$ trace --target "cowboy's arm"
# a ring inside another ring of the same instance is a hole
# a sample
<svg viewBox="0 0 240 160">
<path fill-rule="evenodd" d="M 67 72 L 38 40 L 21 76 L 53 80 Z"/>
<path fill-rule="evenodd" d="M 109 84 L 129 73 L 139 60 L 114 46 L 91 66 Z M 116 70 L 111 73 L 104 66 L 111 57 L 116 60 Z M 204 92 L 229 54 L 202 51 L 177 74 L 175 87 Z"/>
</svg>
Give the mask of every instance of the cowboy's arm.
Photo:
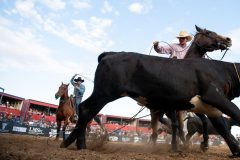
<svg viewBox="0 0 240 160">
<path fill-rule="evenodd" d="M 170 45 L 164 46 L 160 46 L 158 41 L 155 41 L 154 43 L 153 41 L 154 49 L 157 53 L 164 54 L 172 54 L 173 53 L 173 49 Z"/>
<path fill-rule="evenodd" d="M 76 84 L 74 81 L 75 78 L 77 74 L 75 74 L 71 79 L 70 81 L 73 86 L 77 85 Z"/>
</svg>

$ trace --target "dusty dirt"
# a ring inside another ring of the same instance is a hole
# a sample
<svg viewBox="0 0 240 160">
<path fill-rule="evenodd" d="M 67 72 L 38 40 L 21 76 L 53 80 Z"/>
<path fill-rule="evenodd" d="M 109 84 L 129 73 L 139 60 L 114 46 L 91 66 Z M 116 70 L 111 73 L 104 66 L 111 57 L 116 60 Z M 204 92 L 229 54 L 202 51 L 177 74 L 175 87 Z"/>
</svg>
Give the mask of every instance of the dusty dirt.
<svg viewBox="0 0 240 160">
<path fill-rule="evenodd" d="M 53 141 L 53 139 L 49 139 L 44 137 L 31 136 L 11 134 L 0 134 L 0 159 L 3 160 L 44 160 L 171 160 L 175 159 L 184 160 L 227 160 L 231 154 L 230 150 L 224 145 L 217 147 L 211 147 L 205 154 L 200 150 L 198 145 L 193 146 L 187 150 L 183 150 L 180 152 L 174 153 L 170 151 L 170 145 L 164 144 L 158 144 L 155 146 L 148 144 L 136 144 L 113 142 L 105 142 L 102 146 L 102 142 L 88 142 L 88 147 L 91 149 L 83 150 L 77 150 L 74 144 L 66 148 L 59 148 L 61 141 Z M 233 158 L 236 159 L 240 159 L 240 158 Z"/>
</svg>

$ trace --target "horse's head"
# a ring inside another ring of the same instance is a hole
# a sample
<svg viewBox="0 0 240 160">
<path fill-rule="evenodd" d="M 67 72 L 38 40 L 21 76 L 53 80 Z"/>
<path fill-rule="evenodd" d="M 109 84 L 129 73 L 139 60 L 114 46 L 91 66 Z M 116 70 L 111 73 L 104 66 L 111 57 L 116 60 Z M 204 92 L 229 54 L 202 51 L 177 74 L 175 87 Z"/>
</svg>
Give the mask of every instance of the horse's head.
<svg viewBox="0 0 240 160">
<path fill-rule="evenodd" d="M 223 50 L 228 49 L 232 44 L 232 42 L 230 38 L 219 35 L 216 33 L 212 31 L 210 31 L 206 29 L 201 29 L 200 27 L 196 26 L 195 27 L 197 31 L 197 32 L 194 39 L 193 43 L 198 44 L 196 45 L 203 49 L 207 51 L 212 51 L 220 49 Z"/>
<path fill-rule="evenodd" d="M 58 99 L 58 98 L 63 96 L 64 95 L 68 96 L 68 88 L 69 84 L 64 84 L 62 83 L 59 88 L 55 95 L 55 98 Z"/>
</svg>

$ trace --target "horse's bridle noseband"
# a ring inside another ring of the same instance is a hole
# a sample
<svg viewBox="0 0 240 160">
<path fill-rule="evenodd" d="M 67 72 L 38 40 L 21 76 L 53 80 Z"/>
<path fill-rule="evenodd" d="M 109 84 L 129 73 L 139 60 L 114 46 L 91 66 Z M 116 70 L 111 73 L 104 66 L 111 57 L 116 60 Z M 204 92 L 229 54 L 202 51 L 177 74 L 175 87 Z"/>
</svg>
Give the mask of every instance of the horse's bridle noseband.
<svg viewBox="0 0 240 160">
<path fill-rule="evenodd" d="M 196 35 L 201 34 L 202 34 L 207 37 L 215 41 L 216 43 L 215 47 L 204 47 L 199 44 L 200 43 L 194 42 L 198 47 L 201 47 L 199 48 L 204 49 L 208 51 L 213 51 L 219 49 L 220 49 L 221 46 L 223 46 L 227 49 L 226 50 L 230 49 L 224 44 L 226 43 L 220 42 L 219 42 L 216 40 L 217 39 L 209 35 L 204 32 L 199 32 L 193 37 L 196 37 Z"/>
</svg>

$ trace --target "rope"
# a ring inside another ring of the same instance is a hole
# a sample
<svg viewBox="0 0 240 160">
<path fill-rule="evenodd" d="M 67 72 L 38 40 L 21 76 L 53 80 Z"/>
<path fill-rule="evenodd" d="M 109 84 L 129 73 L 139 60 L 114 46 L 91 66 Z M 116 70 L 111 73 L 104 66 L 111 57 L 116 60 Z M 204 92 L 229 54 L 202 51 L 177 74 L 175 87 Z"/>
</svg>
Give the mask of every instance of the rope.
<svg viewBox="0 0 240 160">
<path fill-rule="evenodd" d="M 80 74 L 76 74 L 78 75 L 85 78 L 87 80 L 93 83 L 95 82 L 90 78 L 87 77 Z"/>
<path fill-rule="evenodd" d="M 189 48 L 191 45 L 193 41 L 185 48 L 183 50 L 179 51 L 175 50 L 169 43 L 164 41 L 160 41 L 160 42 L 165 43 L 171 48 L 173 48 L 171 49 L 175 51 L 173 52 L 182 52 Z"/>
<path fill-rule="evenodd" d="M 189 48 L 191 46 L 192 42 L 191 41 L 190 45 L 187 46 L 187 47 L 180 51 L 175 50 L 172 46 L 170 46 L 172 45 L 167 42 L 163 41 L 158 41 L 164 43 L 165 43 L 175 52 L 182 52 Z M 153 44 L 150 50 L 149 54 L 149 56 L 154 46 Z"/>
<path fill-rule="evenodd" d="M 240 84 L 240 78 L 239 74 L 237 70 L 236 64 L 234 63 L 233 63 L 235 70 Z"/>
<path fill-rule="evenodd" d="M 140 119 L 138 118 L 134 118 L 141 112 L 143 112 L 141 111 L 147 107 L 143 106 L 141 108 L 135 115 L 128 119 L 126 124 L 119 128 L 109 133 L 110 134 L 119 130 L 120 130 L 125 127 L 133 120 Z M 148 115 L 147 114 L 147 116 L 148 116 Z"/>
<path fill-rule="evenodd" d="M 149 55 L 150 55 L 152 50 L 154 46 L 153 44 L 150 50 Z"/>
</svg>

